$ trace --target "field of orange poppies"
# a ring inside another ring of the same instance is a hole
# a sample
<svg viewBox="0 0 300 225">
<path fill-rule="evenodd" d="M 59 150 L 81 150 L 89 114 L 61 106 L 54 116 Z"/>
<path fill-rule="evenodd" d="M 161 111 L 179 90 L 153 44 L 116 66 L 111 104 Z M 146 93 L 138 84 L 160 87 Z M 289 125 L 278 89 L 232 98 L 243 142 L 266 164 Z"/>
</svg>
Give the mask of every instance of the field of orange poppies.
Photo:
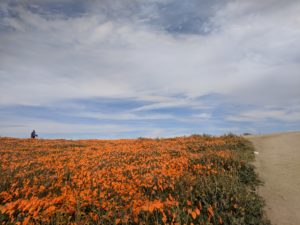
<svg viewBox="0 0 300 225">
<path fill-rule="evenodd" d="M 256 188 L 259 183 L 253 168 L 249 162 L 254 158 L 251 144 L 241 137 L 230 135 L 217 137 L 193 135 L 188 137 L 153 139 L 142 138 L 136 139 L 110 140 L 53 140 L 0 138 L 0 224 L 158 224 L 269 224 L 264 218 L 263 210 L 263 202 L 256 192 Z"/>
</svg>

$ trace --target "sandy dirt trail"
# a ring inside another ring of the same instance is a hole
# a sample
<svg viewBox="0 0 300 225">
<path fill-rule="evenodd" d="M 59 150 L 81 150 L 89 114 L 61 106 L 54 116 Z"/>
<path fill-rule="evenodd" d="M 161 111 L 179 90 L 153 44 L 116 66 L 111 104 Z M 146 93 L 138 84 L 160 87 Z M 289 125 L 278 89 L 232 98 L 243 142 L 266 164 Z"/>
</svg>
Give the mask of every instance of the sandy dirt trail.
<svg viewBox="0 0 300 225">
<path fill-rule="evenodd" d="M 266 200 L 266 212 L 268 217 L 273 225 L 300 225 L 300 132 L 292 132 L 290 133 L 286 133 L 266 135 L 250 136 L 247 137 L 254 145 L 258 154 L 256 154 L 255 166 L 257 167 L 257 171 L 264 184 L 259 190 L 260 195 Z"/>
</svg>

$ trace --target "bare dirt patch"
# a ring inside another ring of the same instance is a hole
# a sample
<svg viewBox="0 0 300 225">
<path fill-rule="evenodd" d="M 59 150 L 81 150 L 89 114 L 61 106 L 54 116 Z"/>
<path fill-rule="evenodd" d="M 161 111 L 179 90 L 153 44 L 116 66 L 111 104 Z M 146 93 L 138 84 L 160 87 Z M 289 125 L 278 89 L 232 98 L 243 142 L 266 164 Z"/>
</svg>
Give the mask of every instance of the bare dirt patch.
<svg viewBox="0 0 300 225">
<path fill-rule="evenodd" d="M 257 171 L 264 184 L 259 190 L 260 195 L 266 200 L 266 212 L 273 225 L 293 225 L 300 224 L 300 146 L 300 132 L 292 132 L 290 133 L 284 133 L 267 135 L 247 136 L 247 137 L 254 145 L 257 152 L 255 155 L 256 159 L 254 164 L 257 168 Z"/>
</svg>

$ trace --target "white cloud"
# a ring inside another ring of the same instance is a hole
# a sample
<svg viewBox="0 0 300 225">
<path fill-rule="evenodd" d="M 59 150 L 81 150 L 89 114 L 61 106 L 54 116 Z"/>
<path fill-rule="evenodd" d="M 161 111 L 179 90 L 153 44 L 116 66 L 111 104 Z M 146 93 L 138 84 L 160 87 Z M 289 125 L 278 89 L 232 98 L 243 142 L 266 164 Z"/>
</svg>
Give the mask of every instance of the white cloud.
<svg viewBox="0 0 300 225">
<path fill-rule="evenodd" d="M 283 101 L 287 99 L 298 99 L 299 95 L 298 87 L 300 83 L 300 78 L 297 73 L 299 65 L 296 61 L 300 57 L 298 53 L 300 33 L 298 10 L 300 4 L 291 4 L 282 9 L 275 9 L 271 11 L 257 11 L 257 3 L 232 2 L 224 8 L 213 18 L 214 26 L 221 26 L 218 31 L 206 36 L 192 35 L 174 36 L 168 33 L 155 30 L 146 26 L 111 21 L 103 22 L 103 18 L 93 14 L 81 17 L 67 19 L 59 17 L 48 20 L 21 7 L 17 11 L 21 19 L 9 18 L 9 25 L 14 27 L 18 31 L 4 33 L 0 40 L 3 44 L 1 56 L 1 103 L 25 103 L 32 104 L 60 100 L 66 98 L 72 98 L 106 96 L 118 96 L 129 97 L 141 95 L 145 92 L 167 96 L 171 94 L 183 93 L 188 96 L 196 96 L 212 93 L 228 94 L 235 98 L 246 98 L 250 101 Z M 257 93 L 264 89 L 268 89 L 261 98 Z M 277 92 L 278 88 L 285 89 L 284 93 Z M 243 16 L 244 11 L 249 13 Z"/>
<path fill-rule="evenodd" d="M 139 115 L 129 112 L 123 112 L 109 113 L 89 112 L 84 112 L 76 113 L 76 112 L 71 114 L 74 116 L 83 117 L 96 119 L 101 120 L 119 120 L 128 121 L 133 120 L 137 121 L 144 120 L 161 120 L 172 119 L 176 119 L 176 117 L 172 115 L 166 114 L 157 114 L 157 113 L 146 115 Z"/>
<path fill-rule="evenodd" d="M 205 113 L 199 113 L 201 114 L 197 114 L 193 115 L 193 117 L 201 119 L 209 119 L 213 116 L 211 114 Z"/>
<path fill-rule="evenodd" d="M 242 112 L 237 115 L 232 115 L 227 117 L 228 120 L 240 122 L 246 122 L 248 121 L 259 122 L 270 119 L 277 120 L 285 122 L 299 122 L 300 120 L 300 112 L 290 112 L 283 110 L 274 110 L 270 109 L 270 110 L 265 109 L 263 110 L 252 110 L 244 112 Z"/>
<path fill-rule="evenodd" d="M 211 13 L 205 25 L 210 32 L 206 34 L 192 33 L 174 33 L 158 28 L 159 23 L 152 26 L 142 20 L 140 15 L 130 17 L 130 20 L 122 20 L 109 17 L 105 14 L 97 13 L 99 6 L 92 10 L 93 2 L 88 2 L 90 11 L 76 17 L 68 17 L 57 14 L 49 14 L 33 13 L 25 7 L 27 3 L 13 6 L 4 3 L 0 4 L 2 12 L 13 11 L 18 17 L 5 16 L 0 23 L 5 29 L 0 31 L 0 105 L 48 105 L 79 98 L 94 98 L 101 97 L 138 100 L 151 102 L 119 117 L 126 119 L 141 119 L 133 113 L 157 109 L 179 107 L 186 107 L 192 109 L 207 109 L 212 106 L 208 103 L 202 103 L 195 98 L 216 92 L 225 98 L 227 104 L 251 105 L 258 109 L 235 116 L 229 116 L 229 120 L 274 118 L 286 121 L 299 121 L 299 109 L 292 113 L 285 111 L 264 111 L 262 107 L 267 106 L 286 108 L 300 104 L 300 77 L 298 73 L 300 69 L 300 40 L 300 1 L 282 1 L 268 0 L 263 2 L 256 0 L 254 1 L 232 1 Z M 156 12 L 157 8 L 148 6 L 142 9 L 144 14 L 162 19 Z M 102 118 L 108 115 L 85 112 L 88 116 Z M 211 118 L 209 114 L 199 112 L 199 119 Z M 115 4 L 115 11 L 123 9 L 124 5 Z M 158 119 L 164 115 L 153 115 Z M 169 4 L 171 0 L 164 3 Z"/>
</svg>

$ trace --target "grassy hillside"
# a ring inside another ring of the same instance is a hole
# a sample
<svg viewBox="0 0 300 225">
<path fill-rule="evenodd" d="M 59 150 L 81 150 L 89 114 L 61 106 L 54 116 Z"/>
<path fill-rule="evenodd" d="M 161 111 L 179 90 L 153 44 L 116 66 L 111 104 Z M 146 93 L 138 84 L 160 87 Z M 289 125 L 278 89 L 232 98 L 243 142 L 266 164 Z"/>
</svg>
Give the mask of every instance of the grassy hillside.
<svg viewBox="0 0 300 225">
<path fill-rule="evenodd" d="M 40 140 L 0 138 L 0 224 L 134 224 L 268 224 L 263 215 L 263 203 L 261 199 L 256 193 L 256 188 L 259 183 L 252 167 L 249 163 L 253 158 L 253 152 L 251 144 L 243 138 L 231 135 L 216 137 L 193 135 L 194 136 L 163 139 L 109 140 L 84 140 L 78 141 L 56 140 Z"/>
</svg>

